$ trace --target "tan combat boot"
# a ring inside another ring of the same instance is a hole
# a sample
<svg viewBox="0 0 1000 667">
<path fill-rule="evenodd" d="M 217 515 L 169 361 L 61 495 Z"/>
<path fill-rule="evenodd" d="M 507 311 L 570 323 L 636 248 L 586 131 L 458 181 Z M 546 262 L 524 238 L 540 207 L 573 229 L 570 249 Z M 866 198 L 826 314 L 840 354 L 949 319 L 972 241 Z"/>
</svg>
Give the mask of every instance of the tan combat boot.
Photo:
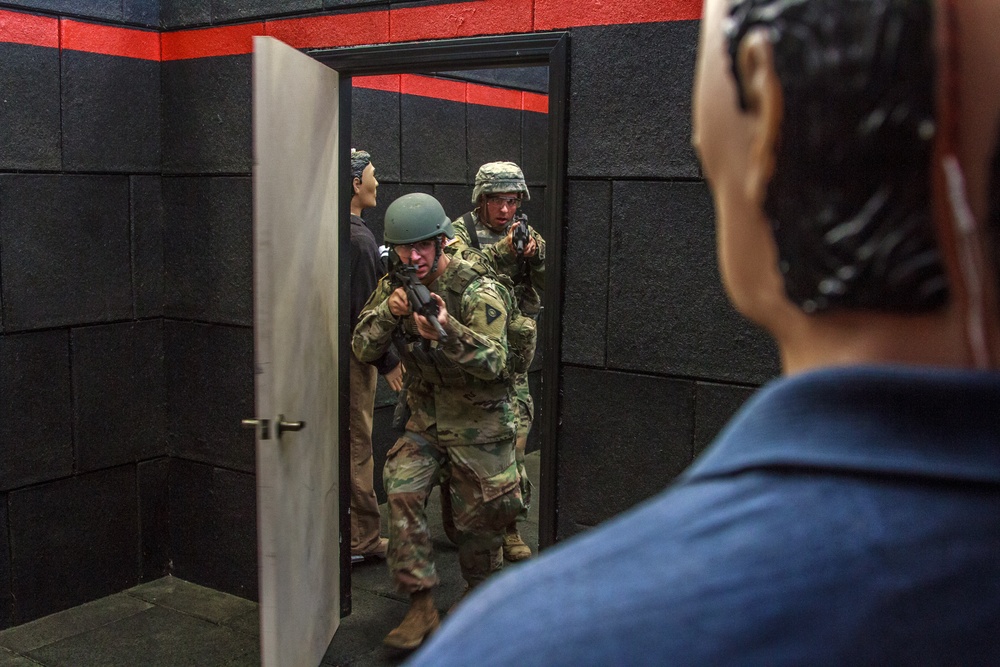
<svg viewBox="0 0 1000 667">
<path fill-rule="evenodd" d="M 413 650 L 420 646 L 426 637 L 439 626 L 439 614 L 435 607 L 431 589 L 416 592 L 411 594 L 410 608 L 399 626 L 388 633 L 382 642 L 387 646 L 402 650 Z"/>
<path fill-rule="evenodd" d="M 533 555 L 529 546 L 524 542 L 519 534 L 516 523 L 514 523 L 507 527 L 503 537 L 503 558 L 509 562 L 518 562 L 529 558 Z"/>
</svg>

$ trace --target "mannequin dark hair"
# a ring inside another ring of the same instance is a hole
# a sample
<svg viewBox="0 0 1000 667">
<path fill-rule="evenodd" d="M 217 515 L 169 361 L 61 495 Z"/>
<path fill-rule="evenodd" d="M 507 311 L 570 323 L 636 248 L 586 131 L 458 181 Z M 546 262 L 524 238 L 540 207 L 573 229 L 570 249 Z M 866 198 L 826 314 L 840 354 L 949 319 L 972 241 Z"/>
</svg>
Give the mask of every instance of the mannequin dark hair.
<svg viewBox="0 0 1000 667">
<path fill-rule="evenodd" d="M 948 301 L 948 285 L 932 221 L 930 165 L 936 128 L 934 110 L 936 78 L 933 44 L 933 9 L 931 0 L 733 0 L 727 37 L 742 108 L 747 109 L 736 63 L 741 40 L 753 29 L 763 28 L 773 46 L 774 66 L 781 84 L 784 118 L 776 145 L 774 170 L 763 207 L 772 225 L 788 297 L 807 313 L 843 307 L 919 313 L 939 308 Z"/>
<path fill-rule="evenodd" d="M 350 184 L 352 194 L 354 193 L 353 186 L 355 179 L 362 180 L 362 176 L 365 169 L 371 161 L 371 155 L 365 151 L 352 149 L 351 154 Z"/>
</svg>

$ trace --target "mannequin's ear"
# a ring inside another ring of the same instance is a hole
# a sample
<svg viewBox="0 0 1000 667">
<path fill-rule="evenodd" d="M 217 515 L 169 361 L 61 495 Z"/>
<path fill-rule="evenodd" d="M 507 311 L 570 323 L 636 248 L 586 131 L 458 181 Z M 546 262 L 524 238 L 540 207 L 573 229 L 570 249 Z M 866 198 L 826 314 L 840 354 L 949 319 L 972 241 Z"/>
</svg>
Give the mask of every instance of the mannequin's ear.
<svg viewBox="0 0 1000 667">
<path fill-rule="evenodd" d="M 776 143 L 778 139 L 783 113 L 783 100 L 780 82 L 774 68 L 773 48 L 765 30 L 757 29 L 747 34 L 741 41 L 737 55 L 740 77 L 747 106 L 746 115 L 751 124 L 751 143 L 745 185 L 747 194 L 752 201 L 762 206 L 774 168 Z"/>
<path fill-rule="evenodd" d="M 352 182 L 352 196 L 359 194 L 361 185 L 361 179 L 355 177 Z"/>
</svg>

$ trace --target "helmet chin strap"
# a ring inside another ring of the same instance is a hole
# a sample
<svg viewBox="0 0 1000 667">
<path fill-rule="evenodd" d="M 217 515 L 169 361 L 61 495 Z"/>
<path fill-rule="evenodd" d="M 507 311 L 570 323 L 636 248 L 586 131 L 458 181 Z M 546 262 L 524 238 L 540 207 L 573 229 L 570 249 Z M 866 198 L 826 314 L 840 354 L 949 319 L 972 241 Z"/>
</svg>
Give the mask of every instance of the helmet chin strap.
<svg viewBox="0 0 1000 667">
<path fill-rule="evenodd" d="M 435 257 L 430 268 L 429 275 L 433 275 L 437 272 L 438 261 L 442 254 L 442 250 L 441 237 L 436 235 L 435 240 Z"/>
</svg>

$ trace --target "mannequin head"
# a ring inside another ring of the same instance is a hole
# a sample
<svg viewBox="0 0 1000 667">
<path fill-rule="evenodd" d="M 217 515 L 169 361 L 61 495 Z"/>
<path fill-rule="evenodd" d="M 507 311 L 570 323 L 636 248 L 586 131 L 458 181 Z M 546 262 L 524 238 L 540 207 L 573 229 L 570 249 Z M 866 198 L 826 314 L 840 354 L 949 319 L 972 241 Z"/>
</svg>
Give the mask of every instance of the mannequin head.
<svg viewBox="0 0 1000 667">
<path fill-rule="evenodd" d="M 364 209 L 376 206 L 378 181 L 375 177 L 375 169 L 369 153 L 365 151 L 352 149 L 351 156 L 351 185 L 352 191 L 351 210 L 353 214 L 360 215 Z"/>
<path fill-rule="evenodd" d="M 959 262 L 958 251 L 969 252 L 969 239 L 956 239 L 953 206 L 942 183 L 949 155 L 968 180 L 968 202 L 979 225 L 986 224 L 986 190 L 975 185 L 972 171 L 985 178 L 988 164 L 963 150 L 959 136 L 963 131 L 978 137 L 978 147 L 996 145 L 997 107 L 993 99 L 993 115 L 969 107 L 961 91 L 995 67 L 996 48 L 957 28 L 962 15 L 972 23 L 997 17 L 988 0 L 956 0 L 954 14 L 931 0 L 706 0 L 694 96 L 694 140 L 715 199 L 720 270 L 735 307 L 776 335 L 786 372 L 833 363 L 901 362 L 973 365 L 973 338 L 980 336 L 988 349 L 997 324 L 994 304 L 986 318 L 987 296 L 979 292 L 972 304 L 969 283 L 989 278 L 991 294 L 996 284 L 989 252 Z M 992 240 L 978 226 L 973 246 L 994 248 Z M 990 326 L 977 332 L 969 331 L 972 309 Z M 919 346 L 935 336 L 949 344 Z M 907 329 L 918 334 L 906 340 Z"/>
</svg>

